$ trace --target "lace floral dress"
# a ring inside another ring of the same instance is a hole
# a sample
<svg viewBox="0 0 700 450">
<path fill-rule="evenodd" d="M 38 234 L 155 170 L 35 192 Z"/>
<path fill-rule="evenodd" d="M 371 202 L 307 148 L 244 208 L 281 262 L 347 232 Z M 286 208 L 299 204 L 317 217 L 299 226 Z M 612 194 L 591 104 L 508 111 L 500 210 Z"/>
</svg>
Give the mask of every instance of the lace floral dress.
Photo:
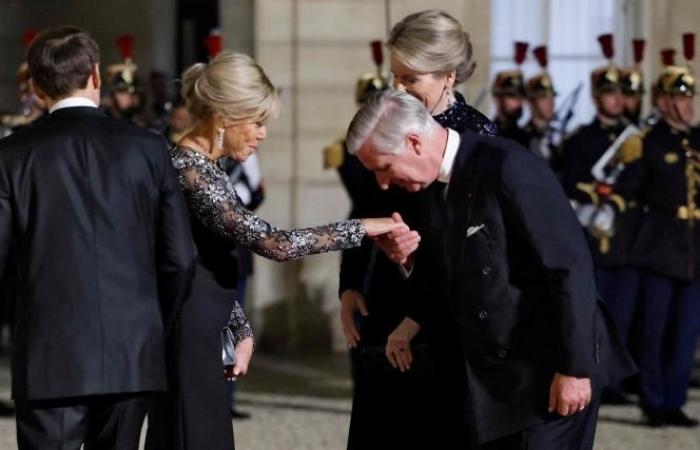
<svg viewBox="0 0 700 450">
<path fill-rule="evenodd" d="M 287 231 L 278 229 L 261 219 L 245 208 L 229 181 L 227 175 L 219 165 L 204 155 L 188 148 L 174 147 L 171 152 L 171 157 L 192 216 L 220 236 L 242 244 L 257 254 L 276 261 L 287 261 L 307 255 L 351 248 L 359 246 L 364 235 L 363 227 L 358 220 L 344 221 L 324 226 Z M 230 323 L 235 331 L 237 341 L 252 335 L 252 331 L 239 304 L 236 300 L 230 318 Z"/>
<path fill-rule="evenodd" d="M 308 255 L 352 248 L 360 245 L 365 232 L 359 220 L 349 220 L 322 226 L 287 231 L 276 228 L 245 208 L 232 187 L 225 172 L 218 164 L 202 154 L 186 147 L 172 147 L 171 158 L 188 205 L 194 239 L 198 253 L 197 269 L 190 298 L 183 307 L 174 349 L 176 366 L 168 400 L 159 403 L 149 417 L 149 440 L 159 443 L 147 449 L 228 450 L 233 449 L 233 434 L 222 365 L 220 330 L 231 320 L 237 342 L 253 334 L 249 323 L 235 298 L 237 276 L 234 252 L 236 245 L 243 245 L 259 255 L 278 261 L 286 261 Z"/>
</svg>

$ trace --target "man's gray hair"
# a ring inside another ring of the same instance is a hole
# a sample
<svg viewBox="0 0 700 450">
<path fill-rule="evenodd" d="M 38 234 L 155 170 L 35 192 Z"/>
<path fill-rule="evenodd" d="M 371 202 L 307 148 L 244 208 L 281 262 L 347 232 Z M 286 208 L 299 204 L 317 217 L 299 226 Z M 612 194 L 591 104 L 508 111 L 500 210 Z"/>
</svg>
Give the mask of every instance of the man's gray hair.
<svg viewBox="0 0 700 450">
<path fill-rule="evenodd" d="M 356 154 L 363 145 L 371 140 L 377 152 L 388 154 L 397 154 L 406 149 L 405 139 L 409 133 L 423 134 L 431 131 L 438 125 L 421 102 L 409 94 L 394 90 L 388 90 L 370 96 L 355 115 L 348 128 L 346 139 L 349 154 Z"/>
</svg>

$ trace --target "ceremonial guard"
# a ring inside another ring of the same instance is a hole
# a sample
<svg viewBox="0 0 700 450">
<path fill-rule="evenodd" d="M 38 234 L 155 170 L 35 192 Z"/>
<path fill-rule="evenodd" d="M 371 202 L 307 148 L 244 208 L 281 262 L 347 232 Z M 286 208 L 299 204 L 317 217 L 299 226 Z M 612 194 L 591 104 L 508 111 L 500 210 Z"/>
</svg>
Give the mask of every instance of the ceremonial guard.
<svg viewBox="0 0 700 450">
<path fill-rule="evenodd" d="M 641 119 L 642 103 L 645 92 L 644 80 L 641 69 L 641 65 L 644 56 L 645 40 L 641 39 L 634 39 L 632 43 L 634 63 L 633 66 L 623 70 L 621 76 L 621 82 L 624 105 L 625 115 L 630 123 L 640 127 Z"/>
<path fill-rule="evenodd" d="M 557 94 L 550 75 L 547 71 L 548 58 L 546 45 L 534 48 L 533 53 L 542 70 L 540 74 L 534 76 L 527 81 L 525 90 L 531 114 L 531 119 L 523 128 L 525 139 L 524 145 L 539 157 L 548 161 L 554 171 L 558 172 L 561 164 L 560 133 L 552 126 L 556 115 L 554 98 Z"/>
<path fill-rule="evenodd" d="M 609 62 L 606 66 L 595 69 L 591 75 L 591 87 L 597 113 L 595 119 L 589 124 L 578 129 L 563 145 L 563 163 L 562 182 L 582 225 L 586 229 L 595 265 L 598 291 L 608 307 L 623 340 L 628 339 L 638 297 L 639 273 L 630 265 L 629 250 L 638 220 L 639 208 L 634 202 L 626 202 L 619 192 L 620 184 L 618 179 L 623 168 L 619 155 L 620 147 L 626 136 L 633 135 L 637 128 L 630 128 L 621 136 L 627 125 L 624 113 L 620 69 L 611 62 L 614 55 L 612 34 L 599 36 L 602 51 Z M 615 386 L 604 394 L 603 401 L 609 403 L 628 403 L 620 386 Z"/>
<path fill-rule="evenodd" d="M 108 93 L 108 97 L 103 98 L 102 103 L 111 117 L 121 119 L 141 127 L 148 126 L 145 120 L 140 114 L 143 106 L 142 95 L 139 89 L 136 76 L 137 66 L 133 61 L 134 47 L 134 39 L 132 35 L 122 35 L 117 40 L 117 46 L 123 61 L 107 67 L 105 73 L 105 83 Z"/>
<path fill-rule="evenodd" d="M 516 69 L 502 71 L 497 73 L 494 80 L 491 93 L 495 100 L 496 104 L 496 117 L 492 120 L 498 129 L 499 136 L 515 140 L 524 145 L 527 145 L 525 133 L 518 127 L 518 122 L 522 115 L 525 96 L 524 76 L 520 68 L 527 55 L 528 43 L 522 42 L 514 42 L 514 61 L 517 67 Z"/>
<path fill-rule="evenodd" d="M 652 128 L 661 118 L 657 103 L 659 95 L 657 83 L 653 83 L 650 87 L 651 101 L 651 111 L 646 117 L 642 119 L 641 124 L 643 128 Z M 662 63 L 662 67 L 675 66 L 675 58 L 676 50 L 673 48 L 667 48 L 660 50 L 660 54 Z"/>
<path fill-rule="evenodd" d="M 631 189 L 631 196 L 639 202 L 644 211 L 637 236 L 633 244 L 631 258 L 643 271 L 641 304 L 642 308 L 642 332 L 639 361 L 641 390 L 640 402 L 648 424 L 652 426 L 669 426 L 696 427 L 699 421 L 686 415 L 682 409 L 686 402 L 700 322 L 700 213 L 698 189 L 700 182 L 700 130 L 691 126 L 694 114 L 693 101 L 696 88 L 690 65 L 695 49 L 695 34 L 687 33 L 683 37 L 687 66 L 670 65 L 664 68 L 656 84 L 657 104 L 661 118 L 652 128 L 627 141 L 623 148 L 623 159 L 629 164 L 623 175 L 624 184 Z"/>
<path fill-rule="evenodd" d="M 22 62 L 18 68 L 16 74 L 16 78 L 20 107 L 19 111 L 9 114 L 4 114 L 0 115 L 0 139 L 29 125 L 46 114 L 47 110 L 45 103 L 35 94 L 31 86 L 29 70 L 26 62 Z M 38 34 L 37 30 L 28 30 L 22 36 L 22 44 L 26 49 Z"/>
</svg>

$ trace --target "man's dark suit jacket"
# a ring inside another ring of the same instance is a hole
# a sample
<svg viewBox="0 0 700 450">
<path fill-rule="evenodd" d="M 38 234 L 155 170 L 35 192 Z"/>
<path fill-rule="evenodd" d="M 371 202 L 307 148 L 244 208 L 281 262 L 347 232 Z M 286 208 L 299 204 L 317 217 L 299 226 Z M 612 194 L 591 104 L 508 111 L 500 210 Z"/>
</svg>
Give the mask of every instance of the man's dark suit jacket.
<svg viewBox="0 0 700 450">
<path fill-rule="evenodd" d="M 15 346 L 12 357 L 13 397 L 20 401 L 160 390 L 166 389 L 164 315 L 170 321 L 188 294 L 194 269 L 194 253 L 186 207 L 163 137 L 109 118 L 93 107 L 62 108 L 33 126 L 0 141 L 0 274 L 6 264 L 16 279 Z"/>
<path fill-rule="evenodd" d="M 447 336 L 449 327 L 458 341 L 453 356 L 464 360 L 467 394 L 466 409 L 479 440 L 485 442 L 546 422 L 550 383 L 555 373 L 592 378 L 600 383 L 632 374 L 634 367 L 607 316 L 598 304 L 591 257 L 581 228 L 555 176 L 544 162 L 513 141 L 479 136 L 468 131 L 463 134 L 445 200 L 440 189 L 427 189 L 423 198 L 423 237 L 412 278 L 424 293 L 422 303 L 414 306 L 411 316 L 426 325 L 431 336 Z M 450 344 L 435 342 L 435 346 Z"/>
</svg>

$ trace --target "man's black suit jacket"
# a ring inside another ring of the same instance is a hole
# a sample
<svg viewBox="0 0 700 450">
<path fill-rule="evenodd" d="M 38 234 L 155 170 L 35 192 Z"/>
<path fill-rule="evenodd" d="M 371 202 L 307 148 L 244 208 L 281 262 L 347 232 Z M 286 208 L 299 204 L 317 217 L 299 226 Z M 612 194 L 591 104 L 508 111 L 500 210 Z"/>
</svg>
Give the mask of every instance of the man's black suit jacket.
<svg viewBox="0 0 700 450">
<path fill-rule="evenodd" d="M 12 359 L 13 397 L 20 401 L 166 389 L 164 317 L 170 321 L 188 294 L 194 269 L 194 252 L 186 207 L 163 137 L 107 117 L 93 107 L 62 108 L 33 126 L 0 141 L 0 274 L 6 265 L 16 280 L 15 335 Z"/>
<path fill-rule="evenodd" d="M 458 336 L 453 357 L 464 359 L 467 398 L 466 406 L 479 440 L 485 442 L 546 422 L 549 390 L 554 373 L 593 378 L 602 383 L 632 374 L 634 367 L 609 320 L 598 304 L 591 257 L 581 228 L 555 176 L 544 162 L 513 141 L 480 136 L 467 131 L 463 135 L 445 198 L 442 189 L 428 188 L 423 197 L 422 241 L 411 280 L 424 292 L 422 303 L 413 305 L 411 315 L 428 329 L 428 336 Z M 434 342 L 434 346 L 451 345 L 446 342 Z"/>
</svg>

